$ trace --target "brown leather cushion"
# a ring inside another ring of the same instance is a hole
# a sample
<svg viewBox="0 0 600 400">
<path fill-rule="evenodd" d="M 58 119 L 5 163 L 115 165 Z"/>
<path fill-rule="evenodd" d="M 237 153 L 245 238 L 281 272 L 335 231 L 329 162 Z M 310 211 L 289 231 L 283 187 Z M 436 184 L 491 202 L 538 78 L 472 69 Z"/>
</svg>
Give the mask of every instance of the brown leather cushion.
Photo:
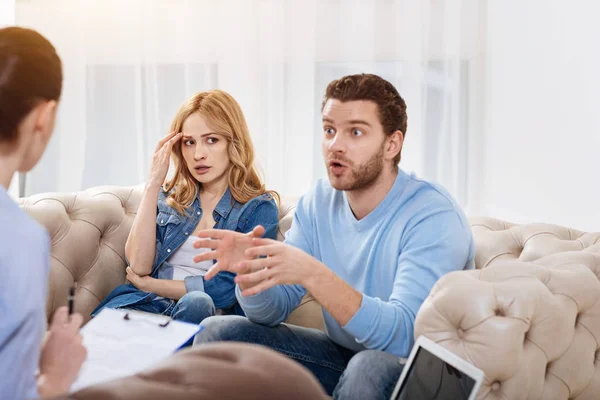
<svg viewBox="0 0 600 400">
<path fill-rule="evenodd" d="M 215 399 L 228 400 L 238 399 L 251 400 L 278 399 L 296 400 L 313 399 L 327 399 L 325 392 L 310 372 L 299 364 L 273 351 L 261 346 L 230 342 L 203 345 L 179 352 L 150 370 L 136 375 L 87 388 L 60 399 L 97 400 L 117 400 L 121 399 L 134 400 L 162 399 L 177 400 L 211 400 Z"/>
</svg>

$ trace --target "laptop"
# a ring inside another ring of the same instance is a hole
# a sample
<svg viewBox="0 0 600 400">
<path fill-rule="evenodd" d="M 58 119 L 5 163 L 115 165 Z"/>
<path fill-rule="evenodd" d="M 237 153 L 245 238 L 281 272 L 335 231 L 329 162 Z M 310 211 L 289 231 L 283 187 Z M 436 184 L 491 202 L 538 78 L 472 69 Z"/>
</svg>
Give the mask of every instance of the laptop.
<svg viewBox="0 0 600 400">
<path fill-rule="evenodd" d="M 474 400 L 484 379 L 484 373 L 478 368 L 424 336 L 420 336 L 414 346 L 407 361 L 390 400 Z"/>
</svg>

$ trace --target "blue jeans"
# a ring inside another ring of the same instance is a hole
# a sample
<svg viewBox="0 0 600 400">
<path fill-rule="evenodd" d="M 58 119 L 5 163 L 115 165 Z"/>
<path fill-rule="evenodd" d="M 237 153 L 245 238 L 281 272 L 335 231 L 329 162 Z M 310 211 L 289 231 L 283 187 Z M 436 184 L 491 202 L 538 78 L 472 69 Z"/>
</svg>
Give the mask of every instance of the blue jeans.
<svg viewBox="0 0 600 400">
<path fill-rule="evenodd" d="M 177 301 L 170 299 L 164 298 L 153 300 L 149 302 L 130 305 L 122 308 L 137 310 L 151 313 L 171 316 L 173 319 L 195 324 L 200 324 L 206 318 L 215 315 L 215 307 L 213 301 L 209 295 L 201 291 L 193 291 L 186 294 Z"/>
<path fill-rule="evenodd" d="M 220 341 L 233 341 L 253 343 L 269 347 L 301 363 L 315 375 L 329 395 L 333 395 L 334 399 L 358 399 L 389 400 L 403 367 L 398 358 L 382 351 L 366 350 L 357 353 L 333 342 L 322 331 L 282 323 L 274 328 L 254 323 L 244 317 L 236 316 L 219 316 L 206 319 L 201 323 L 202 329 L 195 339 L 194 345 Z"/>
</svg>

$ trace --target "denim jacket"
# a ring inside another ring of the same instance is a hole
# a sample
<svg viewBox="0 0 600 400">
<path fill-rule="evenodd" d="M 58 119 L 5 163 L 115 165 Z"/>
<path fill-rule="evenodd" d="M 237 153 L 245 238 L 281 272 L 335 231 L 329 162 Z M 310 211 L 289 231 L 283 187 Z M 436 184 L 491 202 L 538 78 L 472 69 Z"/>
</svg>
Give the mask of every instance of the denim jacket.
<svg viewBox="0 0 600 400">
<path fill-rule="evenodd" d="M 172 267 L 166 260 L 183 244 L 194 231 L 202 216 L 203 211 L 198 197 L 184 215 L 178 214 L 166 201 L 168 194 L 162 191 L 159 193 L 156 222 L 156 253 L 151 275 L 155 278 L 162 278 L 173 275 L 168 273 Z M 213 212 L 213 217 L 216 223 L 214 228 L 231 230 L 243 233 L 250 232 L 256 225 L 263 225 L 266 231 L 263 237 L 275 239 L 278 226 L 278 207 L 270 194 L 263 194 L 243 204 L 236 201 L 228 188 Z M 211 297 L 216 309 L 227 309 L 236 305 L 234 274 L 229 272 L 221 272 L 210 280 L 205 281 L 203 276 L 190 276 L 185 279 L 185 286 L 187 291 L 202 290 Z M 158 296 L 153 293 L 147 293 L 139 290 L 129 283 L 115 288 L 92 313 L 92 317 L 110 302 L 109 308 L 125 307 L 151 301 Z"/>
</svg>

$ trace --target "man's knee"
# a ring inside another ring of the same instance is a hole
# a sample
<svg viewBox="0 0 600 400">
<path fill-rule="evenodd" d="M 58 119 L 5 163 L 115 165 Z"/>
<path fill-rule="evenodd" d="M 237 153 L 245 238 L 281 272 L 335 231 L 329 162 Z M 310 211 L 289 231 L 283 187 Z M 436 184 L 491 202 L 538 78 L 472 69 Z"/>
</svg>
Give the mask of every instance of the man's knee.
<svg viewBox="0 0 600 400">
<path fill-rule="evenodd" d="M 201 326 L 201 330 L 196 337 L 194 344 L 198 344 L 205 343 L 223 341 L 235 341 L 246 342 L 248 338 L 248 334 L 254 326 L 254 323 L 250 322 L 247 318 L 239 316 L 214 316 L 204 320 L 200 325 Z"/>
<path fill-rule="evenodd" d="M 382 351 L 366 350 L 358 353 L 351 359 L 346 368 L 335 391 L 334 396 L 335 399 L 357 399 L 361 398 L 382 399 L 389 398 L 402 371 L 403 367 L 398 357 Z"/>
</svg>

